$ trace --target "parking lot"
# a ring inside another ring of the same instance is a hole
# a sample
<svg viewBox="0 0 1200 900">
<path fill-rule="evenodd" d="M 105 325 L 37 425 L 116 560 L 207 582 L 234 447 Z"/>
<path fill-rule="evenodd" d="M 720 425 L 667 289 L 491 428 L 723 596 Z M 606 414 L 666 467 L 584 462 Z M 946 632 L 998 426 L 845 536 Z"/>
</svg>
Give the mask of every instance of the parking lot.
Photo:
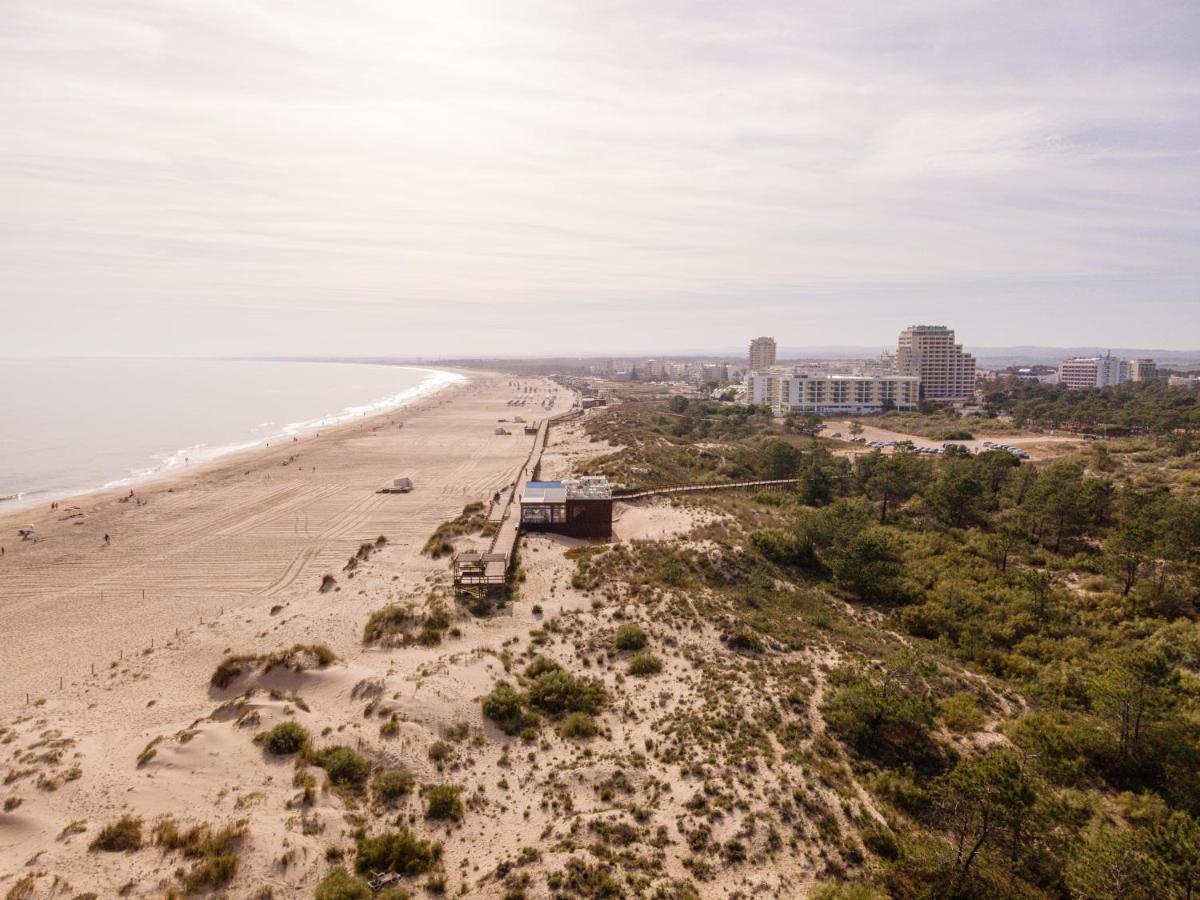
<svg viewBox="0 0 1200 900">
<path fill-rule="evenodd" d="M 844 441 L 847 448 L 835 452 L 852 455 L 879 450 L 885 453 L 894 452 L 897 446 L 909 441 L 917 451 L 932 456 L 942 455 L 947 444 L 955 444 L 966 447 L 972 454 L 995 449 L 1004 449 L 1023 459 L 1037 460 L 1051 458 L 1061 455 L 1080 443 L 1080 439 L 1075 435 L 1021 434 L 989 436 L 974 440 L 939 441 L 917 435 L 906 434 L 875 427 L 868 424 L 861 424 L 861 434 L 851 434 L 852 421 L 826 421 L 820 432 L 821 436 Z"/>
</svg>

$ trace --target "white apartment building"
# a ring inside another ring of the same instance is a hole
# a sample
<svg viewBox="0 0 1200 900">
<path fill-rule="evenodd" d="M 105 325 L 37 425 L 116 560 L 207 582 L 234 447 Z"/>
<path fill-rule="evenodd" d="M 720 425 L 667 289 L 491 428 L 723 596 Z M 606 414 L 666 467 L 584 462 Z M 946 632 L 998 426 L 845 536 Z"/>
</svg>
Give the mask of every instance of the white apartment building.
<svg viewBox="0 0 1200 900">
<path fill-rule="evenodd" d="M 1083 389 L 1104 387 L 1117 385 L 1130 380 L 1130 369 L 1128 361 L 1107 355 L 1091 357 L 1075 357 L 1064 359 L 1059 366 L 1059 383 L 1070 389 Z"/>
<path fill-rule="evenodd" d="M 745 375 L 746 403 L 768 405 L 779 415 L 790 411 L 828 415 L 849 415 L 875 413 L 891 408 L 903 410 L 916 408 L 920 399 L 920 379 L 914 376 L 817 374 L 782 371 L 750 371 Z"/>
<path fill-rule="evenodd" d="M 921 399 L 939 402 L 960 402 L 973 398 L 976 372 L 976 361 L 972 355 L 964 352 L 961 345 L 956 343 L 954 331 L 944 326 L 913 325 L 900 332 L 893 371 L 896 375 L 917 377 L 920 381 Z"/>
<path fill-rule="evenodd" d="M 1025 367 L 1017 369 L 1014 374 L 1017 381 L 1025 381 L 1046 384 L 1057 384 L 1059 381 L 1059 374 L 1058 370 L 1047 366 L 1039 366 L 1035 367 Z"/>
<path fill-rule="evenodd" d="M 748 369 L 752 372 L 764 371 L 774 366 L 776 362 L 776 343 L 773 337 L 763 337 L 754 338 L 749 345 L 749 362 Z"/>
</svg>

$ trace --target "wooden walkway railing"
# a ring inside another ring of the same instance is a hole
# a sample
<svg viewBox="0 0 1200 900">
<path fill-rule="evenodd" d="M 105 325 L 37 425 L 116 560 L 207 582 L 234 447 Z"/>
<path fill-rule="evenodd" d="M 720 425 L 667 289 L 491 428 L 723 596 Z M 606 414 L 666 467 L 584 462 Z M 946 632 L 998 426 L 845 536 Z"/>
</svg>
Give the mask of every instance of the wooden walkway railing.
<svg viewBox="0 0 1200 900">
<path fill-rule="evenodd" d="M 493 535 L 486 553 L 476 566 L 479 570 L 477 574 L 459 573 L 459 555 L 454 560 L 456 588 L 469 590 L 476 586 L 485 590 L 498 584 L 502 586 L 506 580 L 519 534 L 520 519 L 518 499 L 526 484 L 537 470 L 548 439 L 550 427 L 583 413 L 576 396 L 572 407 L 542 420 L 532 446 L 511 487 L 505 493 L 497 507 L 489 513 L 489 522 L 499 522 L 499 527 Z"/>
<path fill-rule="evenodd" d="M 613 500 L 627 500 L 653 496 L 702 491 L 757 487 L 768 487 L 790 485 L 797 483 L 798 479 L 794 478 L 786 479 L 760 480 L 729 483 L 704 483 L 652 489 L 617 489 L 613 491 Z"/>
<path fill-rule="evenodd" d="M 511 489 L 502 501 L 503 511 L 500 517 L 500 527 L 494 535 L 489 548 L 489 553 L 503 553 L 510 562 L 519 529 L 519 497 L 528 481 L 532 479 L 539 466 L 547 442 L 551 425 L 559 423 L 582 413 L 578 407 L 574 407 L 543 420 L 528 456 Z"/>
</svg>

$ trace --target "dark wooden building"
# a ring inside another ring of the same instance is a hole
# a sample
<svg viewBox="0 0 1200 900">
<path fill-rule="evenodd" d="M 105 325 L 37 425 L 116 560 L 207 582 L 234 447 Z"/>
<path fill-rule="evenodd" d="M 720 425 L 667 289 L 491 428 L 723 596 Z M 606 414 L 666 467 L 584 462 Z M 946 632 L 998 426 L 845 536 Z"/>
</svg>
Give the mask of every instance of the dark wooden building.
<svg viewBox="0 0 1200 900">
<path fill-rule="evenodd" d="M 557 533 L 573 537 L 609 539 L 612 533 L 612 494 L 606 479 L 601 476 L 583 476 L 561 481 L 531 481 L 526 484 L 520 499 L 520 526 L 524 531 Z"/>
</svg>

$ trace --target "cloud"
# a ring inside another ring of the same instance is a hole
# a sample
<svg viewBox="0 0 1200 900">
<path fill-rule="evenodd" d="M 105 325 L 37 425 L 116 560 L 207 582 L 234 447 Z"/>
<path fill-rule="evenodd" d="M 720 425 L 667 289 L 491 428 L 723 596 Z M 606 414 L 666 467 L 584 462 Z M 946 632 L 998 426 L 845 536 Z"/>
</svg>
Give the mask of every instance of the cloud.
<svg viewBox="0 0 1200 900">
<path fill-rule="evenodd" d="M 0 197 L 0 314 L 0 352 L 482 353 L 521 320 L 558 346 L 646 349 L 725 343 L 732 332 L 807 333 L 813 343 L 891 341 L 896 323 L 942 315 L 972 344 L 1024 342 L 1053 322 L 1043 341 L 1171 344 L 1197 332 L 1200 102 L 1194 46 L 1200 30 L 1195 4 L 1163 3 L 1148 11 L 1117 2 L 707 3 L 448 2 L 407 4 L 354 0 L 345 3 L 62 0 L 52 5 L 16 0 L 0 40 Z M 1041 318 L 1006 315 L 1005 303 L 1054 310 Z"/>
</svg>

